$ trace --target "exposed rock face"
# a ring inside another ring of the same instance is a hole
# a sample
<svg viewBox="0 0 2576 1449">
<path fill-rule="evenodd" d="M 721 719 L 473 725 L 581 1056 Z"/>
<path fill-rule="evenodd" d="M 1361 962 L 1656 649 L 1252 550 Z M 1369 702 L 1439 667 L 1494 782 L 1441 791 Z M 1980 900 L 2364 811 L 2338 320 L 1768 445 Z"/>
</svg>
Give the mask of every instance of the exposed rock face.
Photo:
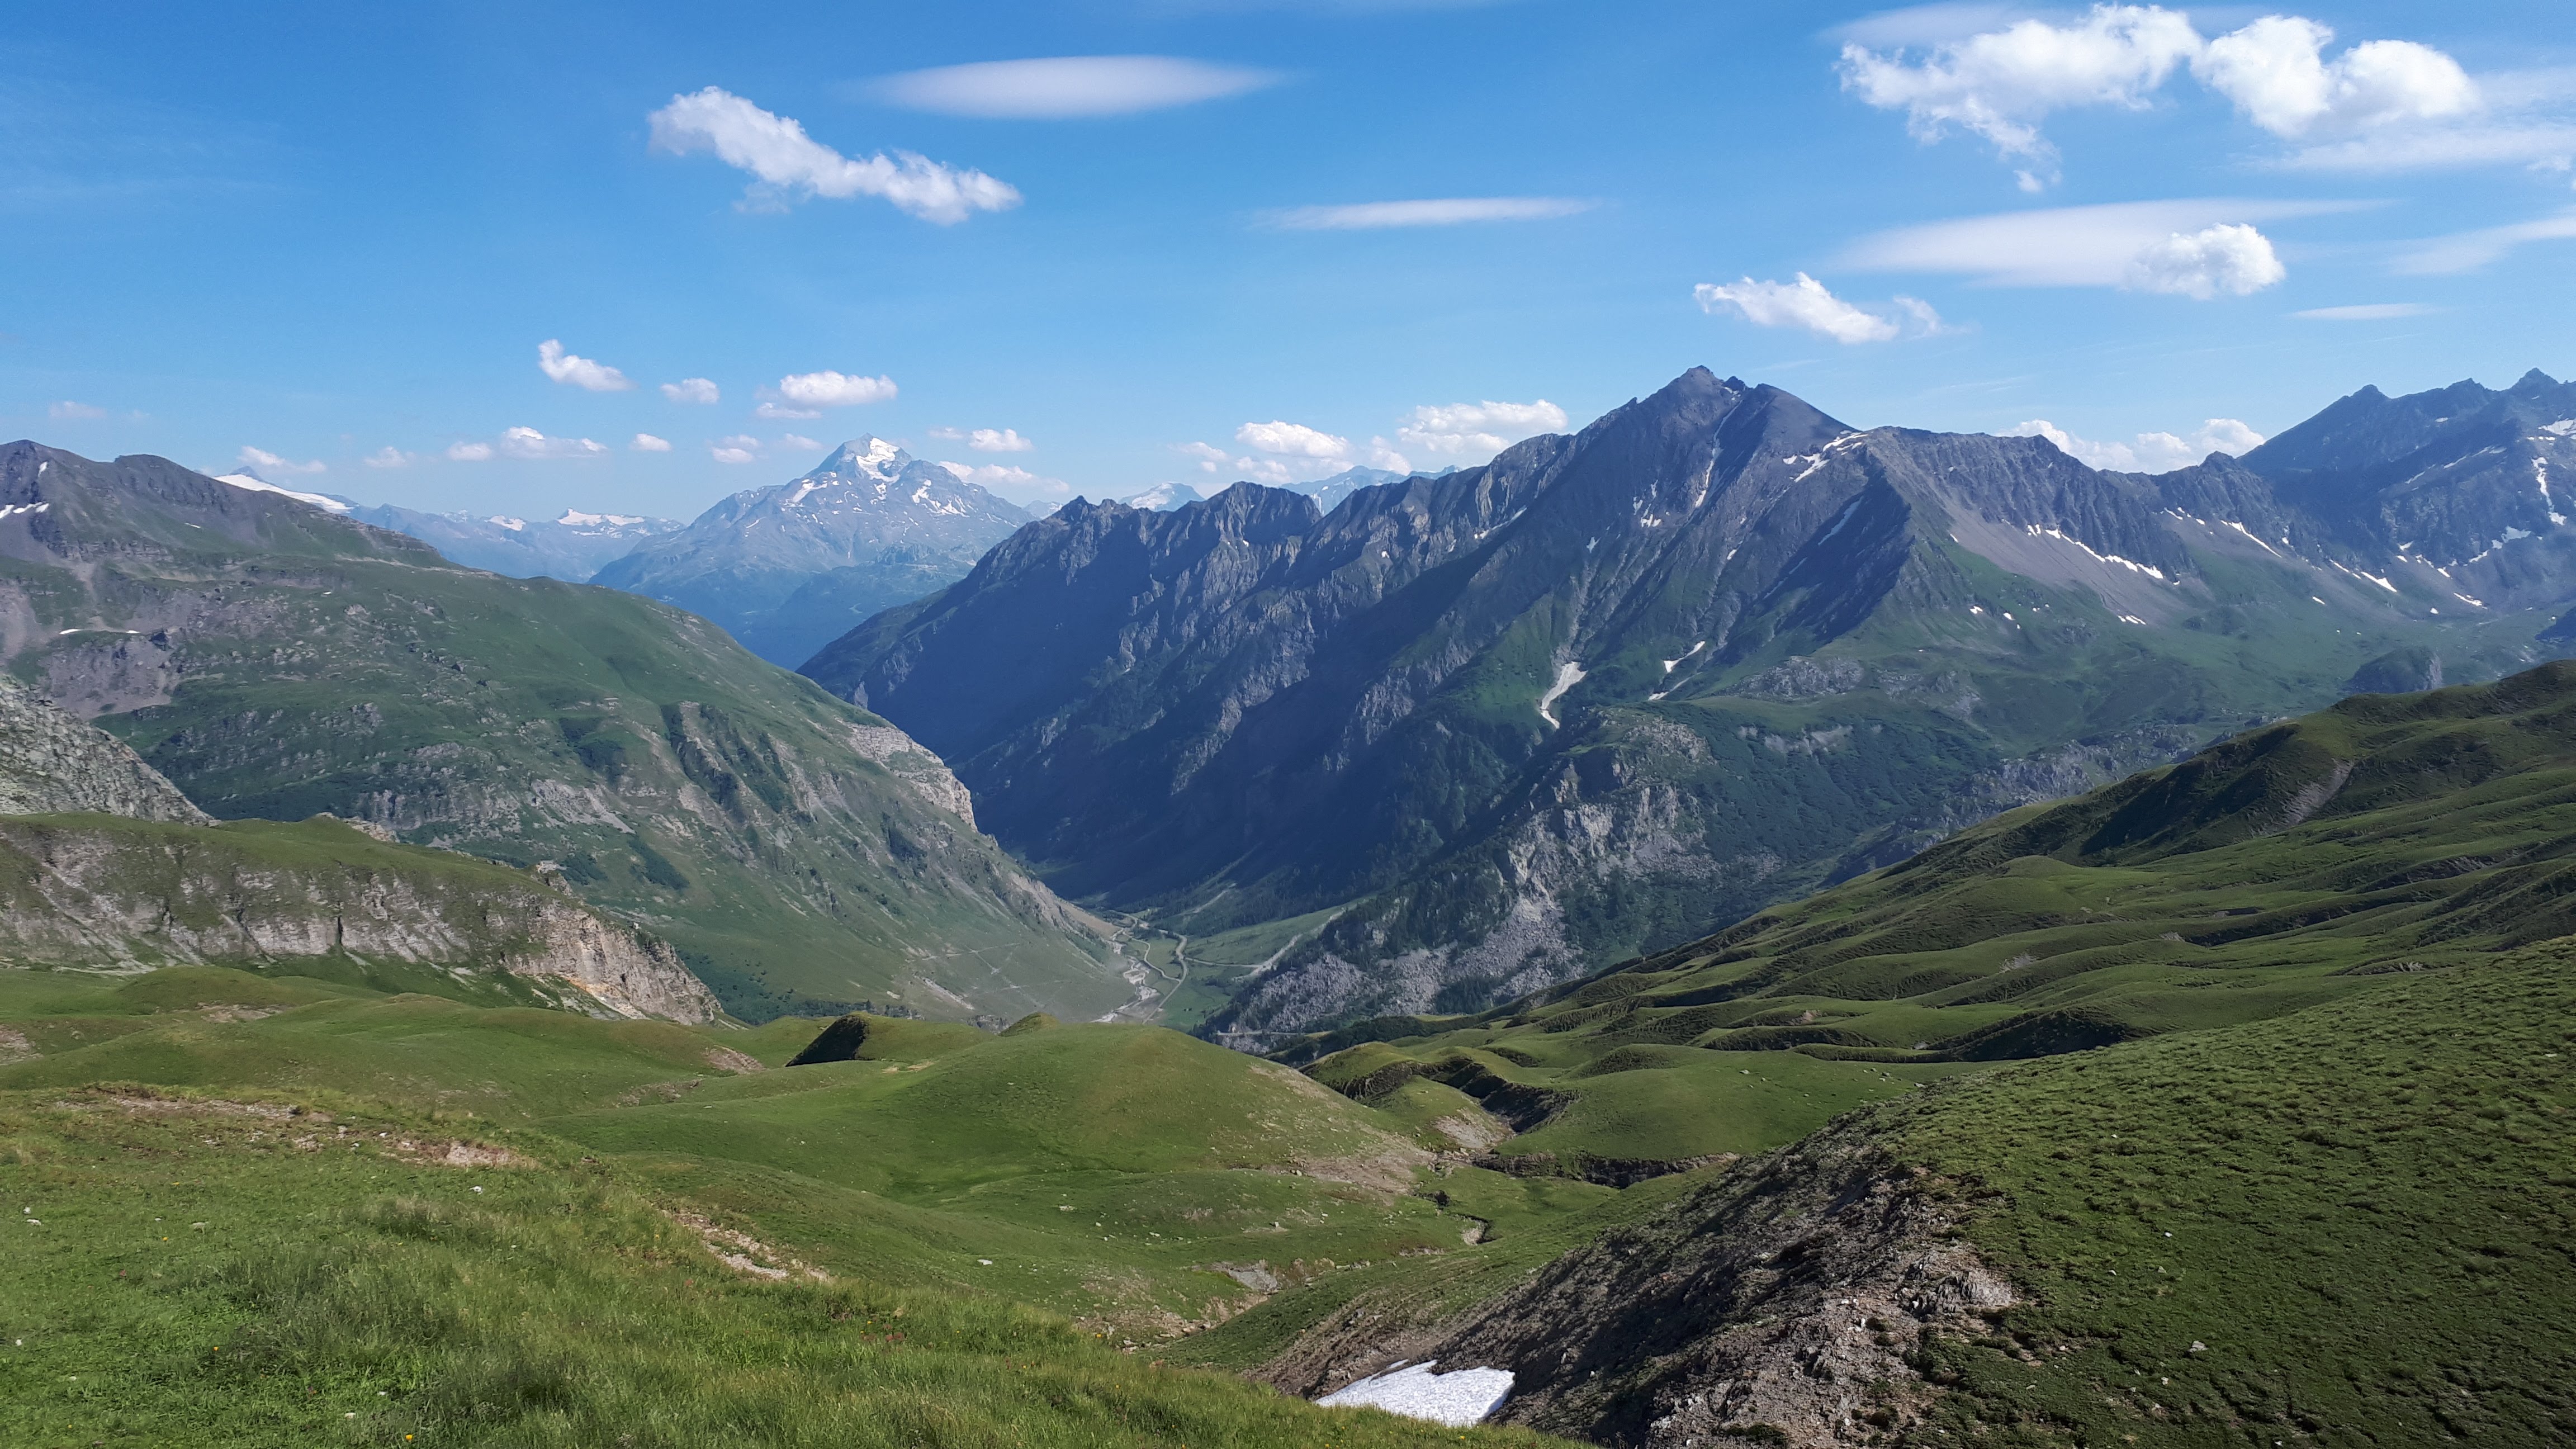
<svg viewBox="0 0 2576 1449">
<path fill-rule="evenodd" d="M 937 749 L 975 793 L 979 819 L 1067 890 L 1203 931 L 1345 906 L 1209 1026 L 1238 1045 L 1369 1012 L 1463 1011 L 1684 940 L 1778 900 L 1892 860 L 1971 819 L 2165 761 L 2256 719 L 2322 706 L 2374 655 L 2441 643 L 2453 679 L 2535 663 L 2542 617 L 2497 629 L 2497 612 L 2576 598 L 2576 528 L 2540 511 L 2544 482 L 2573 467 L 2576 391 L 2544 378 L 2418 400 L 2359 395 L 2267 448 L 2154 478 L 2093 471 L 2042 439 L 1852 429 L 1786 393 L 1696 370 L 1569 437 L 1531 438 L 1477 469 L 1363 486 L 1334 509 L 1249 483 L 1167 513 L 1077 503 L 1021 530 L 942 594 L 880 616 L 816 655 L 805 672 Z M 2505 540 L 2483 555 L 2392 554 L 2438 514 L 2454 532 Z M 2366 508 L 2335 491 L 2355 469 L 2369 476 Z"/>
<path fill-rule="evenodd" d="M 706 1022 L 718 1016 L 717 1002 L 665 942 L 605 918 L 532 879 L 490 864 L 382 843 L 340 823 L 234 827 L 0 818 L 0 962 L 133 970 L 175 964 L 291 965 L 295 959 L 335 956 L 429 966 L 456 973 L 500 970 L 545 984 L 563 1004 L 594 1014 Z"/>
<path fill-rule="evenodd" d="M 1737 1168 L 1643 1222 L 1562 1257 L 1521 1288 L 1447 1321 L 1409 1324 L 1365 1297 L 1264 1368 L 1261 1377 L 1308 1398 L 1407 1360 L 1509 1369 L 1516 1387 L 1494 1418 L 1623 1449 L 1771 1443 L 1814 1449 L 1865 1442 L 1915 1421 L 1932 1392 L 1908 1360 L 1926 1336 L 1967 1337 L 2015 1300 L 2012 1287 L 1951 1231 L 1958 1210 L 1931 1182 L 1884 1159 L 1855 1131 L 1844 1127 Z"/>
<path fill-rule="evenodd" d="M 0 815 L 85 812 L 156 821 L 206 823 L 211 819 L 123 742 L 63 712 L 9 676 L 0 673 Z"/>
<path fill-rule="evenodd" d="M 881 439 L 865 437 L 844 444 L 814 470 L 785 484 L 739 492 L 712 507 L 682 530 L 645 542 L 599 570 L 592 581 L 653 597 L 712 619 L 760 656 L 793 669 L 821 646 L 882 609 L 910 602 L 961 578 L 985 551 L 1028 521 L 1030 514 L 935 463 L 917 460 Z"/>
</svg>

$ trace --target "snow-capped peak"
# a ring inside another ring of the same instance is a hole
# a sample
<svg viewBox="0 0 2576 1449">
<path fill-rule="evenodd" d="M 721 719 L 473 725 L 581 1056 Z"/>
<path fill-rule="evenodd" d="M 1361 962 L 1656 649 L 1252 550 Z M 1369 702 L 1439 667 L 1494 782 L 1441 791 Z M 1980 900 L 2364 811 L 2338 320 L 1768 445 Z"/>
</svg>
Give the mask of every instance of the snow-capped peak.
<svg viewBox="0 0 2576 1449">
<path fill-rule="evenodd" d="M 568 509 L 556 522 L 559 526 L 578 527 L 630 527 L 645 521 L 643 516 L 598 514 Z"/>
</svg>

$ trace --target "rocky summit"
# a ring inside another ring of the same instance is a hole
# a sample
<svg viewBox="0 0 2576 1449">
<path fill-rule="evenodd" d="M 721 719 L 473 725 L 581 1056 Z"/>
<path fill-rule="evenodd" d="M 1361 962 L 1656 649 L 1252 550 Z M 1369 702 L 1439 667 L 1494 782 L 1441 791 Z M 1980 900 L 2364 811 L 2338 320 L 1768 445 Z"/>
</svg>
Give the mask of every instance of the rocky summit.
<svg viewBox="0 0 2576 1449">
<path fill-rule="evenodd" d="M 1243 1039 L 1373 1012 L 1471 1009 L 1686 939 L 1773 901 L 1885 864 L 1997 810 L 2071 793 L 2409 667 L 2476 679 L 2556 654 L 2540 634 L 2576 595 L 2576 541 L 2547 488 L 2575 459 L 2572 389 L 2535 373 L 2504 393 L 2468 384 L 2411 399 L 2358 393 L 2262 448 L 2155 477 L 2097 472 L 2041 438 L 1854 429 L 1786 392 L 1696 370 L 1572 435 L 1531 438 L 1479 468 L 1361 488 L 1335 508 L 1250 483 L 1167 514 L 1079 502 L 1021 530 L 947 590 L 855 629 L 805 666 L 828 689 L 890 717 L 949 760 L 976 795 L 982 822 L 1065 890 L 1207 933 L 1328 913 L 1270 959 L 1215 1024 Z"/>
<path fill-rule="evenodd" d="M 935 463 L 919 461 L 883 439 L 863 437 L 841 445 L 815 469 L 785 484 L 736 492 L 675 533 L 649 541 L 599 570 L 592 581 L 661 600 L 714 620 L 762 658 L 793 669 L 824 644 L 878 611 L 911 601 L 962 576 L 982 553 L 1028 520 L 1029 513 Z"/>
</svg>

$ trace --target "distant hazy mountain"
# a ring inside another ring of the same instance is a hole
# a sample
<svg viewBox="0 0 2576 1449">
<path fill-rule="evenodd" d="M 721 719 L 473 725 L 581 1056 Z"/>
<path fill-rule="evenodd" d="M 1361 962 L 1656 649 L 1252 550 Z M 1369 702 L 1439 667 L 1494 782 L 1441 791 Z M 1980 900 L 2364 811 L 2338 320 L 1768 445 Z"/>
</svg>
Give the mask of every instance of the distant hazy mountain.
<svg viewBox="0 0 2576 1449">
<path fill-rule="evenodd" d="M 591 581 L 663 600 L 716 621 L 753 652 L 783 666 L 796 667 L 818 648 L 878 611 L 924 596 L 964 576 L 984 552 L 1030 519 L 1031 514 L 936 464 L 919 461 L 879 438 L 865 437 L 844 444 L 814 470 L 785 484 L 736 493 L 679 531 L 652 540 L 599 570 Z"/>
<path fill-rule="evenodd" d="M 1176 482 L 1166 482 L 1122 500 L 1127 507 L 1153 511 L 1170 511 L 1201 500 L 1205 495 L 1190 484 Z"/>
<path fill-rule="evenodd" d="M 1696 370 L 1574 435 L 1531 438 L 1480 468 L 1365 487 L 1329 514 L 1312 499 L 1247 484 L 1168 514 L 1079 502 L 1019 532 L 955 587 L 867 623 L 806 666 L 825 687 L 889 716 L 949 760 L 976 795 L 980 821 L 1069 890 L 1206 931 L 1336 906 L 1343 914 L 1250 985 L 1218 1026 L 1254 1034 L 1369 1012 L 1471 1009 L 1689 938 L 1768 903 L 1891 861 L 1983 816 L 2169 759 L 2255 719 L 2321 706 L 2358 678 L 2478 679 L 2561 652 L 2534 639 L 2576 596 L 2576 534 L 2548 492 L 2576 470 L 2576 391 L 2534 373 L 2505 394 L 2467 385 L 2411 399 L 2359 393 L 2256 452 L 2153 478 L 2097 473 L 2040 439 L 1853 429 L 1785 393 Z"/>
<path fill-rule="evenodd" d="M 433 514 L 389 505 L 345 506 L 338 510 L 357 520 L 428 541 L 452 562 L 514 577 L 548 577 L 570 582 L 587 582 L 604 566 L 648 540 L 683 528 L 677 520 L 568 510 L 550 521 L 459 513 Z"/>
</svg>

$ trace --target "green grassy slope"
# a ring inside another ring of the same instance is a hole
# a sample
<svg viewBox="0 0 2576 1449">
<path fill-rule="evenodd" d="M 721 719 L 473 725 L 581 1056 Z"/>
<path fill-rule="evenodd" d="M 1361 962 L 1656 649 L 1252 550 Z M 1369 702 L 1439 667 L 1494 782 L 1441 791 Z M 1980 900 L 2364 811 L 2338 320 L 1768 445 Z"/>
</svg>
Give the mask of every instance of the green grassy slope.
<svg viewBox="0 0 2576 1449">
<path fill-rule="evenodd" d="M 1233 1379 L 1119 1353 L 1057 1319 L 992 1297 L 897 1291 L 851 1277 L 820 1282 L 735 1237 L 710 1241 L 606 1166 L 549 1139 L 483 1133 L 478 1145 L 508 1149 L 519 1166 L 450 1168 L 433 1154 L 454 1132 L 395 1111 L 295 1097 L 186 1099 L 106 1091 L 0 1095 L 0 1175 L 19 1217 L 0 1276 L 0 1437 L 14 1444 L 477 1445 L 706 1449 L 710 1446 L 1390 1446 L 1543 1443 L 1525 1432 L 1443 1430 L 1370 1412 L 1318 1410 Z M 775 1281 L 725 1266 L 714 1248 L 788 1275 Z"/>
<path fill-rule="evenodd" d="M 2541 1446 L 2576 1439 L 2576 1271 L 2566 1251 L 2576 1220 L 2576 1154 L 2566 1124 L 2576 1106 L 2576 950 L 2561 943 L 2374 988 L 2276 1020 L 2151 1040 L 1979 1076 L 1880 1112 L 1870 1125 L 1897 1158 L 1934 1168 L 1970 1206 L 1969 1237 L 2037 1300 L 2004 1316 L 1987 1342 L 1939 1346 L 1925 1365 L 1954 1388 L 1934 1423 L 1993 1443 L 2419 1445 L 2454 1441 Z"/>
<path fill-rule="evenodd" d="M 426 547 L 268 494 L 246 493 L 150 458 L 102 464 L 41 448 L 53 544 L 0 562 L 0 594 L 29 621 L 5 667 L 124 739 L 216 816 L 299 820 L 321 811 L 387 825 L 405 839 L 525 865 L 553 858 L 583 897 L 671 940 L 738 1014 L 765 1019 L 806 1002 L 890 1002 L 949 1016 L 1051 1009 L 1091 1018 L 1125 1003 L 1129 994 L 1094 935 L 958 814 L 965 798 L 938 762 L 879 720 L 748 654 L 707 621 L 615 590 L 494 576 L 449 566 Z"/>
<path fill-rule="evenodd" d="M 1497 1150 L 1686 1158 L 1722 1148 L 1686 1078 L 1790 1072 L 1835 1074 L 1853 1090 L 1943 1065 L 2034 1056 L 2279 1015 L 2366 988 L 2381 974 L 2439 968 L 2572 931 L 2566 856 L 2576 838 L 2576 667 L 2562 662 L 2486 685 L 2413 696 L 2358 696 L 2319 714 L 2245 733 L 2186 761 L 2054 806 L 2030 807 L 1964 832 L 1898 866 L 1756 917 L 1713 937 L 1479 1017 L 1387 1020 L 1312 1039 L 1289 1060 L 1330 1052 L 1315 1074 L 1372 1101 L 1411 1073 L 1488 1095 L 1500 1086 L 1547 1097 L 1521 1114 L 1549 1124 Z"/>
</svg>

